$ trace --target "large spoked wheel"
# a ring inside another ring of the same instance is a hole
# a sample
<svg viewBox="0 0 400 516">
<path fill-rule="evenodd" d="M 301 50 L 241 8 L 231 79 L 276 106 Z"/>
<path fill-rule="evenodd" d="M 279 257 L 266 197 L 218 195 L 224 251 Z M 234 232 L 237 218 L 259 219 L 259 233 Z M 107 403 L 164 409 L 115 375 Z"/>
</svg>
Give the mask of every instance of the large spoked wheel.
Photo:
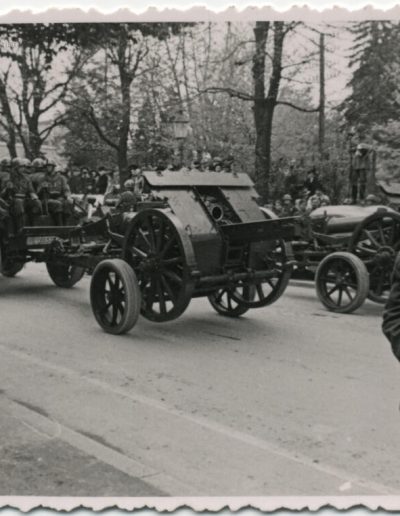
<svg viewBox="0 0 400 516">
<path fill-rule="evenodd" d="M 188 235 L 179 221 L 172 213 L 166 210 L 151 209 L 141 211 L 132 219 L 126 234 L 123 249 L 123 257 L 132 267 L 136 273 L 142 297 L 141 315 L 152 321 L 157 322 L 170 321 L 180 316 L 186 309 L 191 299 L 194 289 L 194 280 L 192 274 L 195 264 L 194 254 L 192 244 Z"/>
<path fill-rule="evenodd" d="M 361 222 L 356 228 L 349 243 L 349 251 L 359 257 L 366 266 L 369 274 L 370 287 L 368 296 L 372 301 L 384 304 L 388 298 L 391 286 L 391 275 L 393 268 L 396 255 L 400 247 L 400 214 L 391 212 L 380 212 L 378 211 Z"/>
<path fill-rule="evenodd" d="M 251 280 L 250 284 L 253 289 L 240 291 L 236 289 L 232 294 L 232 298 L 238 303 L 249 308 L 258 308 L 270 305 L 279 299 L 285 290 L 291 277 L 292 267 L 288 265 L 288 260 L 292 253 L 290 244 L 283 241 L 278 241 L 271 246 L 271 250 L 258 259 L 257 264 L 257 269 L 262 271 L 262 269 L 271 271 L 271 276 L 267 278 Z"/>
<path fill-rule="evenodd" d="M 71 265 L 52 263 L 48 262 L 50 263 L 46 263 L 46 267 L 49 275 L 56 286 L 63 288 L 72 288 L 76 283 L 80 281 L 85 273 L 85 269 L 84 268 Z"/>
<path fill-rule="evenodd" d="M 234 293 L 243 297 L 243 298 L 250 299 L 254 297 L 255 291 L 254 286 L 244 285 L 237 285 L 239 286 L 222 288 L 208 296 L 208 300 L 217 313 L 224 316 L 233 318 L 241 316 L 249 310 L 249 307 L 239 302 L 234 299 Z"/>
<path fill-rule="evenodd" d="M 120 259 L 112 259 L 108 260 L 104 260 L 97 265 L 92 276 L 90 288 L 90 297 L 92 310 L 97 321 L 101 328 L 108 333 L 117 335 L 128 332 L 136 323 L 140 314 L 141 298 L 140 291 L 136 276 L 133 270 L 127 263 Z"/>
<path fill-rule="evenodd" d="M 319 265 L 316 272 L 316 288 L 317 294 L 321 302 L 328 310 L 339 313 L 350 313 L 354 311 L 362 305 L 366 298 L 369 290 L 369 278 L 367 269 L 361 260 L 353 254 L 345 252 L 336 252 L 329 255 L 322 260 Z"/>
</svg>

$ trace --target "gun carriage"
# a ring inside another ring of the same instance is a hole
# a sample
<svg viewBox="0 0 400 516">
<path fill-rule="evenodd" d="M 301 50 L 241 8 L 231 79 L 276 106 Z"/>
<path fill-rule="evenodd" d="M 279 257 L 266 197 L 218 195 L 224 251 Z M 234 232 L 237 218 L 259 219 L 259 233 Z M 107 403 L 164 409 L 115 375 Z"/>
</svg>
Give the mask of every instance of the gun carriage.
<svg viewBox="0 0 400 516">
<path fill-rule="evenodd" d="M 91 306 L 97 322 L 105 331 L 116 334 L 127 332 L 134 326 L 140 313 L 150 321 L 161 322 L 173 320 L 185 311 L 192 298 L 207 297 L 215 310 L 220 314 L 231 317 L 238 317 L 250 309 L 269 305 L 278 299 L 288 284 L 293 263 L 290 242 L 294 235 L 294 218 L 266 220 L 256 201 L 257 195 L 248 175 L 190 171 L 164 173 L 144 172 L 146 200 L 137 200 L 132 212 L 109 214 L 103 218 L 76 225 L 57 227 L 52 226 L 26 227 L 15 237 L 2 236 L 2 273 L 9 276 L 16 274 L 27 261 L 45 262 L 50 276 L 57 286 L 72 287 L 87 272 L 92 276 L 90 288 Z"/>
<path fill-rule="evenodd" d="M 326 206 L 313 211 L 310 215 L 299 220 L 295 239 L 292 243 L 296 266 L 293 276 L 304 279 L 315 279 L 317 295 L 325 307 L 332 311 L 340 313 L 350 313 L 362 305 L 366 298 L 378 303 L 386 303 L 391 284 L 391 275 L 395 257 L 400 247 L 400 214 L 384 206 L 361 207 L 357 206 Z"/>
</svg>

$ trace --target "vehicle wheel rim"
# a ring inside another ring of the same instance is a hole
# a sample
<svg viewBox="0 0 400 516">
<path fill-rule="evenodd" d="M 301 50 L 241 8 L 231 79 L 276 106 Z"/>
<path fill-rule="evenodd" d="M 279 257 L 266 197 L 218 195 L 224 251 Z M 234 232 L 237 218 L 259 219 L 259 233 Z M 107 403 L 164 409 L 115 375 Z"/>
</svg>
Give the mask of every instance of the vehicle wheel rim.
<svg viewBox="0 0 400 516">
<path fill-rule="evenodd" d="M 194 281 L 191 275 L 194 259 L 193 249 L 189 238 L 175 217 L 159 210 L 146 210 L 138 214 L 132 221 L 124 246 L 124 259 L 130 263 L 137 275 L 142 297 L 142 307 L 141 312 L 144 317 L 156 322 L 161 322 L 174 319 L 183 313 L 190 301 L 194 288 Z"/>
<path fill-rule="evenodd" d="M 221 288 L 213 294 L 208 297 L 213 307 L 220 313 L 227 315 L 241 315 L 248 310 L 248 307 L 243 305 L 241 302 L 236 300 L 235 296 L 245 299 L 252 299 L 254 296 L 254 290 L 253 286 L 240 284 L 238 286 L 232 287 Z"/>
<path fill-rule="evenodd" d="M 94 288 L 95 292 L 93 298 L 95 301 L 95 311 L 104 326 L 112 328 L 118 327 L 124 319 L 126 310 L 126 292 L 124 284 L 118 274 L 110 268 L 105 268 L 98 273 L 96 279 L 96 283 Z"/>
<path fill-rule="evenodd" d="M 337 259 L 335 260 L 330 260 L 327 264 L 322 267 L 318 278 L 320 290 L 326 304 L 334 308 L 339 308 L 343 309 L 350 305 L 356 297 L 358 289 L 358 281 L 356 275 L 352 266 L 341 259 Z"/>
<path fill-rule="evenodd" d="M 287 267 L 288 244 L 282 241 L 277 241 L 275 247 L 263 257 L 263 263 L 261 267 L 274 273 L 272 277 L 259 280 L 250 280 L 248 284 L 253 289 L 245 291 L 247 294 L 251 293 L 251 297 L 247 297 L 235 290 L 232 295 L 234 300 L 240 303 L 244 304 L 250 308 L 256 308 L 266 306 L 272 303 L 278 299 L 285 289 L 289 280 L 291 273 L 291 269 Z"/>
</svg>

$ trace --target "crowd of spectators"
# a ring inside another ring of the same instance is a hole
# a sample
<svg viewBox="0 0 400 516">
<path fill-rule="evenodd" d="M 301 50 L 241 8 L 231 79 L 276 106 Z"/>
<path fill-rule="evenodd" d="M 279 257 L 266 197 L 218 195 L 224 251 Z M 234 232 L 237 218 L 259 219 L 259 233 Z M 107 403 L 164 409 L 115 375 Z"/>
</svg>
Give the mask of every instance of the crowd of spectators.
<svg viewBox="0 0 400 516">
<path fill-rule="evenodd" d="M 276 199 L 270 207 L 278 217 L 298 216 L 308 214 L 314 210 L 321 207 L 330 205 L 331 201 L 330 197 L 326 192 L 319 179 L 315 169 L 311 169 L 307 174 L 306 179 L 300 187 L 288 187 L 289 192 L 285 193 L 280 199 Z M 371 194 L 366 196 L 365 200 L 361 204 L 368 206 L 379 204 L 380 200 L 375 195 Z M 354 204 L 351 198 L 344 198 L 341 204 L 345 205 Z"/>
</svg>

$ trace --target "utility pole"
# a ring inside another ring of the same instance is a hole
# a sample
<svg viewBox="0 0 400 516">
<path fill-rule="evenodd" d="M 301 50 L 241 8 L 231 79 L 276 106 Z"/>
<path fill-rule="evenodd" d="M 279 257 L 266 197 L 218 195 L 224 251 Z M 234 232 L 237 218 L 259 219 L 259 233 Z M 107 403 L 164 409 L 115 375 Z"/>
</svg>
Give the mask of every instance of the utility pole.
<svg viewBox="0 0 400 516">
<path fill-rule="evenodd" d="M 324 34 L 320 32 L 319 53 L 319 73 L 320 90 L 319 107 L 319 140 L 318 138 L 320 159 L 323 159 L 324 154 L 325 132 L 325 51 Z"/>
</svg>

